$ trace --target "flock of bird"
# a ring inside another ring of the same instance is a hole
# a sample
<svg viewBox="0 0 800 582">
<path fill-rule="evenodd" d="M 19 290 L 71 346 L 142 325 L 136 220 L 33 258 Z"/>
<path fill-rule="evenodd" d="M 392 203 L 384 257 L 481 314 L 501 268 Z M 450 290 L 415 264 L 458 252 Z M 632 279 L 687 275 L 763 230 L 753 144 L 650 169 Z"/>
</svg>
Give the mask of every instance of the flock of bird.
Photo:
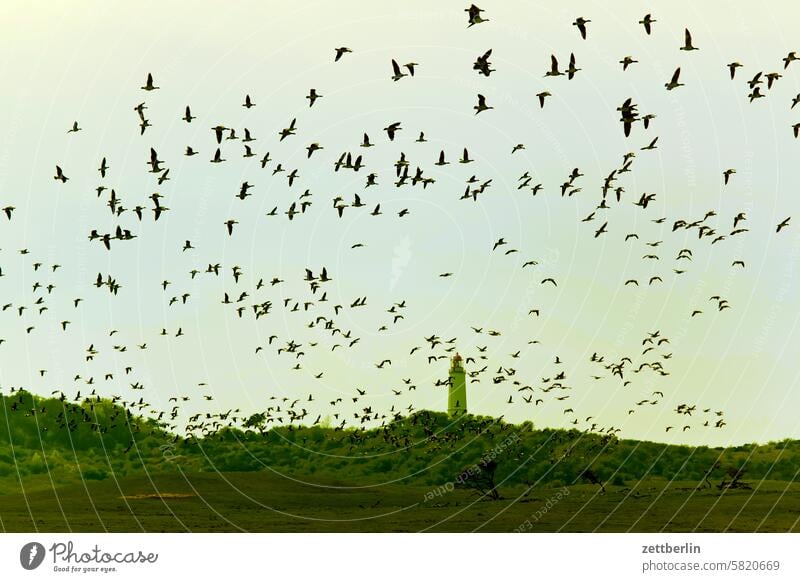
<svg viewBox="0 0 800 582">
<path fill-rule="evenodd" d="M 551 403 L 559 407 L 566 426 L 613 436 L 624 430 L 579 410 L 576 396 L 592 379 L 617 382 L 629 402 L 627 416 L 672 400 L 654 382 L 670 375 L 670 338 L 659 330 L 648 332 L 628 355 L 613 358 L 597 350 L 588 361 L 597 371 L 589 378 L 568 376 L 569 364 L 558 356 L 541 366 L 538 378 L 520 374 L 514 363 L 540 341 L 534 338 L 501 356 L 495 353 L 502 331 L 476 321 L 469 337 L 441 337 L 434 331 L 407 348 L 413 366 L 427 374 L 433 368 L 441 378 L 424 387 L 410 376 L 383 386 L 353 388 L 351 395 L 324 401 L 312 393 L 295 396 L 272 393 L 262 415 L 264 426 L 319 424 L 328 418 L 337 429 L 391 426 L 393 422 L 415 411 L 412 391 L 439 389 L 445 402 L 447 364 L 458 348 L 464 355 L 470 384 L 481 384 L 480 390 L 493 391 L 510 406 L 528 407 L 533 418 L 538 407 Z M 340 275 L 324 266 L 300 267 L 293 274 L 251 273 L 240 265 L 208 260 L 201 240 L 187 240 L 178 248 L 166 251 L 192 258 L 194 266 L 186 272 L 157 282 L 168 308 L 192 302 L 196 281 L 223 280 L 227 289 L 219 298 L 219 306 L 235 318 L 251 318 L 269 327 L 270 317 L 280 310 L 297 325 L 297 335 L 269 333 L 267 342 L 251 347 L 272 366 L 305 372 L 320 380 L 326 371 L 315 368 L 314 356 L 321 351 L 350 352 L 356 361 L 363 338 L 343 323 L 342 311 L 371 309 L 368 296 L 338 298 L 329 285 Z M 391 119 L 383 129 L 367 129 L 359 141 L 339 153 L 331 172 L 364 173 L 363 190 L 350 198 L 313 193 L 303 182 L 304 167 L 287 167 L 272 157 L 268 138 L 251 128 L 219 124 L 208 129 L 211 150 L 203 153 L 210 164 L 222 164 L 234 157 L 255 158 L 254 174 L 228 193 L 243 203 L 256 194 L 255 183 L 261 179 L 284 180 L 293 199 L 265 213 L 268 220 L 295 224 L 314 212 L 330 212 L 339 220 L 356 212 L 376 217 L 386 214 L 402 220 L 414 215 L 414 204 L 390 210 L 377 194 L 382 187 L 424 191 L 437 183 L 436 168 L 455 163 L 468 167 L 475 162 L 466 146 L 454 153 L 442 150 L 435 160 L 413 161 L 413 152 L 398 151 L 392 174 L 370 169 L 369 148 L 392 149 L 409 122 Z M 651 216 L 655 192 L 628 195 L 625 180 L 639 158 L 658 148 L 658 135 L 649 135 L 643 145 L 622 155 L 618 163 L 593 187 L 577 166 L 559 184 L 545 185 L 529 170 L 520 171 L 516 188 L 533 196 L 596 197 L 596 208 L 578 222 L 593 237 L 621 237 L 626 244 L 642 245 L 641 260 L 652 272 L 645 280 L 623 276 L 617 283 L 624 288 L 662 285 L 666 278 L 687 274 L 697 248 L 684 247 L 673 257 L 661 253 L 662 240 L 614 222 L 609 209 L 632 204 L 654 224 L 671 223 L 671 233 L 695 232 L 697 245 L 720 245 L 749 233 L 746 211 L 722 217 L 713 209 L 694 217 Z M 249 414 L 236 409 L 220 413 L 183 413 L 181 406 L 190 401 L 213 401 L 213 391 L 203 382 L 195 390 L 168 398 L 172 409 L 160 411 L 148 403 L 147 394 L 160 388 L 143 384 L 133 363 L 125 362 L 125 353 L 158 347 L 159 337 L 134 339 L 123 330 L 107 331 L 118 368 L 95 366 L 95 374 L 74 374 L 72 386 L 52 386 L 54 396 L 77 403 L 107 395 L 133 413 L 151 415 L 173 431 L 209 435 L 226 426 L 248 427 Z M 114 227 L 92 229 L 87 238 L 110 253 L 112 271 L 115 245 L 136 244 L 143 222 L 158 222 L 170 209 L 168 199 L 156 191 L 123 201 L 113 180 L 114 161 L 104 157 L 99 161 L 95 200 L 108 208 Z M 61 290 L 58 280 L 60 266 L 37 258 L 26 263 L 34 282 L 27 302 L 2 304 L 0 318 L 23 319 L 25 334 L 36 334 L 42 326 L 55 326 L 66 335 L 91 307 L 91 298 L 67 297 L 64 309 L 53 305 Z M 677 420 L 665 427 L 665 432 L 725 427 L 724 411 L 692 402 L 679 402 L 671 412 Z M 616 109 L 625 138 L 656 128 L 655 113 L 642 114 L 631 96 Z M 415 317 L 412 304 L 402 299 L 383 302 L 375 316 L 380 333 Z M 154 189 L 171 179 L 169 160 L 176 152 L 163 153 L 150 146 L 145 164 Z M 453 199 L 478 205 L 494 184 L 493 177 L 471 174 Z M 503 235 L 486 252 L 490 258 L 526 253 L 521 268 L 534 273 L 541 261 Z M 748 82 L 750 102 L 769 96 L 783 74 L 759 71 Z M 544 77 L 573 79 L 581 72 L 577 50 L 570 53 L 566 70 L 552 54 Z M 425 64 L 391 61 L 386 81 L 407 83 Z M 129 282 L 103 271 L 92 277 L 92 285 L 117 297 Z M 471 69 L 480 77 L 489 78 L 495 72 L 492 49 L 480 48 Z M 710 304 L 718 313 L 734 307 L 717 293 L 702 305 L 687 305 L 686 319 L 700 317 Z M 273 147 L 287 139 L 306 139 L 302 118 L 293 118 L 272 139 Z M 146 100 L 134 106 L 140 139 L 146 140 L 151 123 Z M 229 237 L 240 236 L 238 214 L 220 217 L 217 227 Z M 467 27 L 492 25 L 484 11 L 473 4 L 467 8 Z M 101 360 L 105 337 L 88 344 L 82 368 Z M 282 275 L 304 282 L 307 290 L 302 296 L 284 296 Z M 488 90 L 477 95 L 473 115 L 491 115 L 494 108 Z M 573 23 L 582 42 L 590 42 L 592 20 L 578 16 Z M 357 52 L 345 46 L 333 48 L 330 67 L 357 56 Z M 53 178 L 61 188 L 66 188 L 72 168 L 57 164 Z M 305 98 L 309 108 L 324 106 L 324 92 L 311 88 Z M 568 283 L 546 273 L 535 278 L 540 286 L 555 288 Z M 308 164 L 315 163 L 314 153 L 333 146 L 311 140 L 306 148 Z M 647 36 L 655 33 L 657 20 L 649 13 L 638 22 Z M 669 92 L 683 87 L 679 65 L 664 86 Z M 679 50 L 690 54 L 699 50 L 687 28 Z M 183 326 L 164 328 L 156 335 L 179 338 L 187 334 Z M 526 306 L 530 318 L 547 317 L 547 306 Z M 543 90 L 530 99 L 542 110 L 552 92 Z M 148 73 L 141 92 L 164 91 Z M 720 168 L 720 179 L 727 187 L 736 173 L 736 168 Z M 407 397 L 412 404 L 378 407 L 387 398 Z M 385 373 L 392 369 L 393 358 L 383 358 L 373 366 Z M 187 124 L 197 123 L 188 104 L 179 120 Z M 626 55 L 619 61 L 624 72 L 640 61 Z M 260 106 L 248 93 L 240 104 L 247 110 Z M 644 399 L 632 390 L 637 381 L 650 388 Z M 1 209 L 7 220 L 14 221 L 16 208 L 9 205 Z M 792 226 L 788 216 L 774 227 L 777 234 Z M 190 158 L 202 153 L 190 143 L 182 153 Z M 783 72 L 798 58 L 792 51 L 783 60 Z M 67 133 L 84 135 L 84 130 L 76 120 Z M 423 131 L 406 147 L 428 141 Z M 728 63 L 732 82 L 741 63 Z M 316 341 L 302 339 L 306 329 L 314 330 Z M 730 268 L 745 269 L 745 260 L 735 259 Z M 510 152 L 511 157 L 526 147 L 520 142 Z M 51 307 L 59 310 L 55 320 L 48 319 Z M 455 277 L 457 272 L 437 273 L 440 278 Z M 36 410 L 15 409 L 19 414 L 37 414 Z M 10 386 L 9 399 L 23 386 Z M 792 99 L 790 109 L 800 102 L 800 94 Z M 0 343 L 13 342 L 14 337 L 1 337 Z M 791 126 L 797 138 L 799 123 Z M 353 244 L 354 252 L 366 243 Z M 36 254 L 24 248 L 21 255 Z"/>
</svg>

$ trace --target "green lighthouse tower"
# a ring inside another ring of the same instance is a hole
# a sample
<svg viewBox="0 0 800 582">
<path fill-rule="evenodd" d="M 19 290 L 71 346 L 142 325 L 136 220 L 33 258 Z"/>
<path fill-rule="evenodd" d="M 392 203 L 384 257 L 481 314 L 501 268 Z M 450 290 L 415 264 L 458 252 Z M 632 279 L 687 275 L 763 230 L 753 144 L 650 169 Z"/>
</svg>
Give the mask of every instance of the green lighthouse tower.
<svg viewBox="0 0 800 582">
<path fill-rule="evenodd" d="M 466 373 L 463 364 L 463 359 L 457 352 L 451 360 L 451 365 L 449 371 L 448 411 L 448 415 L 452 417 L 467 413 Z"/>
</svg>

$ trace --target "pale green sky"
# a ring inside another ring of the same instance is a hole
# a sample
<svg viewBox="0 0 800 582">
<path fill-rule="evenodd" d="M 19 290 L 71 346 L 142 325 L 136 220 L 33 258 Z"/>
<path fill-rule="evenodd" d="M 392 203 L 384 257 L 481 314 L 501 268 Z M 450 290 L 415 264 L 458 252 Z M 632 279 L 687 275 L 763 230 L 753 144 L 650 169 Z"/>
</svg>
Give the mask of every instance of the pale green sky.
<svg viewBox="0 0 800 582">
<path fill-rule="evenodd" d="M 790 130 L 800 115 L 788 108 L 800 89 L 800 62 L 782 70 L 800 11 L 794 3 L 678 2 L 652 8 L 656 22 L 649 38 L 637 21 L 650 9 L 637 2 L 572 2 L 568 9 L 541 2 L 481 2 L 489 22 L 466 29 L 465 2 L 317 2 L 220 4 L 216 2 L 12 2 L 0 5 L 0 206 L 16 206 L 12 222 L 0 216 L 0 297 L 29 309 L 21 319 L 12 308 L 0 315 L 0 386 L 90 392 L 73 375 L 94 376 L 99 394 L 144 397 L 160 408 L 175 394 L 192 395 L 183 412 L 265 408 L 270 395 L 301 397 L 314 393 L 309 420 L 332 412 L 327 402 L 341 395 L 351 418 L 356 386 L 368 390 L 360 404 L 382 411 L 407 407 L 445 409 L 446 393 L 432 384 L 447 374 L 445 360 L 429 367 L 424 336 L 456 337 L 461 354 L 477 356 L 476 346 L 487 346 L 488 371 L 469 387 L 470 411 L 548 426 L 567 426 L 566 406 L 606 427 L 623 427 L 622 437 L 720 445 L 800 436 L 798 381 L 800 213 L 796 168 L 800 145 Z M 666 377 L 626 372 L 627 387 L 588 360 L 592 353 L 641 362 L 642 339 L 657 328 L 669 341 Z M 510 384 L 490 380 L 500 366 L 516 368 L 520 382 L 542 387 L 541 379 L 565 371 L 570 399 L 529 406 Z M 115 189 L 125 207 L 152 206 L 147 197 L 158 190 L 171 210 L 160 220 L 113 219 L 93 190 L 101 183 Z M 361 339 L 354 349 L 331 352 L 330 334 L 306 326 L 312 318 L 366 294 L 368 307 L 342 311 L 335 323 Z M 326 285 L 330 303 L 300 314 L 281 310 L 283 298 L 309 296 L 303 269 L 324 266 L 334 280 Z M 748 232 L 711 245 L 694 230 L 671 232 L 675 219 L 696 220 L 712 209 L 718 214 L 707 223 L 727 234 L 738 211 L 746 211 Z M 638 153 L 630 173 L 620 175 L 624 201 L 582 223 L 599 201 L 602 181 L 629 150 Z M 223 143 L 225 164 L 208 164 L 215 147 L 210 127 L 219 124 L 252 130 L 257 158 L 243 159 L 241 141 Z M 400 151 L 437 181 L 425 190 L 391 185 Z M 224 291 L 274 302 L 273 314 L 257 321 L 220 304 Z M 647 132 L 639 123 L 626 140 L 615 109 L 629 96 L 655 118 Z M 291 356 L 253 350 L 273 334 L 307 345 L 300 372 Z M 701 418 L 678 417 L 673 410 L 682 403 L 725 411 L 725 429 L 703 430 Z M 139 236 L 108 251 L 86 237 L 93 227 L 107 233 L 119 223 Z M 746 80 L 759 71 L 783 74 L 764 99 L 748 104 Z M 274 206 L 284 211 L 308 187 L 313 195 L 310 211 L 292 221 L 263 215 Z M 553 52 L 565 67 L 572 51 L 581 70 L 573 80 L 543 78 Z M 151 146 L 170 169 L 171 180 L 158 187 L 146 167 Z M 476 204 L 458 200 L 472 174 L 493 184 Z M 332 172 L 341 151 L 364 153 L 365 170 Z M 90 286 L 98 271 L 113 274 L 123 286 L 117 298 Z M 33 281 L 56 284 L 42 316 L 35 314 Z M 391 82 L 391 59 L 420 63 L 414 77 Z M 357 191 L 369 208 L 347 209 L 340 220 L 330 206 L 335 195 L 351 201 Z M 537 197 L 516 189 L 517 177 L 527 170 L 545 187 Z M 581 193 L 562 199 L 558 186 L 579 166 Z M 494 73 L 486 79 L 471 68 L 475 58 L 491 47 Z M 392 303 L 404 300 L 404 320 L 379 333 Z M 225 276 L 188 278 L 188 270 L 221 262 Z M 140 137 L 134 106 L 143 100 L 153 127 Z M 301 176 L 290 190 L 284 174 L 271 176 L 276 161 Z M 626 412 L 657 389 L 665 394 L 657 405 Z M 663 86 L 679 65 L 685 86 L 668 93 Z M 298 134 L 278 143 L 277 132 L 297 116 Z M 585 42 L 571 24 L 578 15 L 592 20 Z M 391 391 L 410 376 L 419 389 L 396 398 Z M 255 281 L 276 276 L 287 282 L 255 293 Z M 645 191 L 658 196 L 645 211 L 631 204 Z M 57 273 L 31 270 L 35 260 L 64 265 Z M 404 128 L 390 144 L 382 128 L 399 120 Z M 161 89 L 147 94 L 139 89 L 149 71 Z M 687 26 L 699 51 L 679 51 Z M 234 197 L 245 179 L 256 186 L 244 202 Z M 490 252 L 500 236 L 520 253 Z M 304 97 L 311 86 L 324 97 L 310 110 Z M 477 93 L 495 109 L 474 116 Z M 470 325 L 504 332 L 497 338 L 473 334 Z M 170 296 L 191 292 L 187 305 L 167 306 Z M 70 178 L 66 186 L 51 179 L 58 163 Z M 455 162 L 464 146 L 476 161 L 466 167 Z M 186 332 L 182 339 L 158 337 L 161 327 Z M 111 166 L 105 182 L 95 171 L 104 155 Z M 725 65 L 733 60 L 744 64 L 732 83 Z M 334 47 L 344 45 L 354 50 L 334 65 Z M 366 174 L 375 171 L 381 186 L 363 190 Z M 712 294 L 728 299 L 732 309 L 717 312 Z M 377 145 L 367 151 L 357 147 L 365 130 Z M 618 61 L 627 54 L 640 61 L 623 73 Z M 534 96 L 545 89 L 553 94 L 542 111 Z M 681 248 L 693 249 L 693 262 L 673 260 Z M 197 117 L 189 126 L 180 119 L 187 103 Z M 774 225 L 792 214 L 794 222 L 777 236 Z M 228 217 L 239 221 L 232 238 L 221 225 Z M 308 160 L 304 148 L 314 141 L 325 147 Z M 91 343 L 101 352 L 92 363 L 82 359 Z M 262 171 L 257 160 L 268 150 L 275 161 Z M 727 188 L 721 185 L 725 168 L 738 169 Z M 238 287 L 229 273 L 234 264 L 245 272 Z M 452 165 L 432 165 L 443 148 Z M 595 240 L 594 231 L 607 219 L 608 233 Z M 201 153 L 192 159 L 181 155 L 188 144 Z M 142 394 L 127 388 L 135 380 L 147 386 Z M 658 135 L 656 151 L 638 151 Z M 374 366 L 385 356 L 394 362 L 383 370 Z M 77 311 L 70 304 L 76 295 L 86 300 Z M 535 269 L 520 267 L 530 258 L 540 262 Z M 84 131 L 66 134 L 75 119 Z M 367 214 L 379 202 L 384 216 Z M 247 93 L 257 107 L 241 107 Z M 197 250 L 180 252 L 187 238 Z M 539 284 L 553 276 L 559 287 Z M 424 130 L 429 143 L 413 141 Z M 527 149 L 509 156 L 517 142 Z M 645 284 L 655 274 L 664 284 Z M 622 286 L 635 277 L 641 287 Z M 65 334 L 58 323 L 73 321 Z M 730 268 L 740 258 L 745 270 Z"/>
</svg>

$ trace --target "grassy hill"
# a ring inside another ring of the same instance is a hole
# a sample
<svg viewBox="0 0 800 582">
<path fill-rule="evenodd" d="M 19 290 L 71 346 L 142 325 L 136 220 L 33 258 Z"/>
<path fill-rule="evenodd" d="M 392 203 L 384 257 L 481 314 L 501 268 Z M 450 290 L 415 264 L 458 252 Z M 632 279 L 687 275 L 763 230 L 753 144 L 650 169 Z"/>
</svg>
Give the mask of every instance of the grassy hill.
<svg viewBox="0 0 800 582">
<path fill-rule="evenodd" d="M 140 415 L 113 402 L 95 398 L 78 404 L 19 391 L 0 398 L 0 516 L 5 530 L 105 528 L 107 522 L 116 522 L 115 531 L 138 531 L 151 509 L 159 516 L 145 530 L 297 530 L 418 531 L 430 518 L 445 525 L 433 529 L 456 531 L 479 528 L 504 532 L 526 522 L 526 504 L 571 492 L 568 504 L 527 528 L 532 531 L 653 529 L 654 519 L 668 529 L 794 529 L 800 507 L 784 507 L 780 519 L 774 509 L 782 503 L 798 505 L 800 441 L 789 441 L 731 448 L 688 447 L 620 439 L 609 435 L 535 428 L 529 422 L 514 426 L 497 419 L 468 416 L 452 421 L 443 414 L 424 410 L 382 427 L 365 429 L 294 425 L 266 428 L 258 414 L 240 425 L 218 423 L 194 435 L 176 435 L 166 430 L 163 423 Z M 468 485 L 489 474 L 489 462 L 500 499 L 492 502 Z M 68 520 L 63 500 L 71 507 L 105 505 L 109 514 Z M 254 509 L 268 509 L 273 522 L 253 523 L 247 515 Z M 403 515 L 394 521 L 382 516 L 387 505 Z M 647 526 L 639 522 L 646 513 L 653 513 Z M 193 508 L 181 519 L 177 508 Z M 683 511 L 686 524 L 675 520 Z"/>
<path fill-rule="evenodd" d="M 796 481 L 800 467 L 800 442 L 788 440 L 761 445 L 751 444 L 728 449 L 666 445 L 575 431 L 535 429 L 532 424 L 511 425 L 497 419 L 468 416 L 453 422 L 441 413 L 422 411 L 393 422 L 390 426 L 367 429 L 337 429 L 318 426 L 285 426 L 268 429 L 225 426 L 198 436 L 179 436 L 166 431 L 161 423 L 106 400 L 87 400 L 80 404 L 20 392 L 0 398 L 0 482 L 46 474 L 57 484 L 83 479 L 96 480 L 141 472 L 269 471 L 301 477 L 339 479 L 366 486 L 388 482 L 434 486 L 452 481 L 461 470 L 488 456 L 497 462 L 497 482 L 509 485 L 570 485 L 584 481 L 587 468 L 602 482 L 620 485 L 651 478 L 703 483 L 706 476 L 717 484 L 732 470 L 742 471 L 747 481 L 773 480 Z"/>
</svg>

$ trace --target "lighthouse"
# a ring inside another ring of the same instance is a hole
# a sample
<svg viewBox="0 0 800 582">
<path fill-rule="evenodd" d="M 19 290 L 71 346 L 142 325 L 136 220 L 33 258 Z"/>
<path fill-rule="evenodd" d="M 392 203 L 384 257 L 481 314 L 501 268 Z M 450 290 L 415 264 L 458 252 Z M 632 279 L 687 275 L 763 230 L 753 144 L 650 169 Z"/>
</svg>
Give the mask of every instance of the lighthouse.
<svg viewBox="0 0 800 582">
<path fill-rule="evenodd" d="M 465 378 L 466 374 L 463 365 L 463 359 L 457 352 L 452 359 L 449 371 L 448 410 L 448 415 L 452 417 L 461 415 L 467 413 L 467 403 L 466 382 Z"/>
</svg>

